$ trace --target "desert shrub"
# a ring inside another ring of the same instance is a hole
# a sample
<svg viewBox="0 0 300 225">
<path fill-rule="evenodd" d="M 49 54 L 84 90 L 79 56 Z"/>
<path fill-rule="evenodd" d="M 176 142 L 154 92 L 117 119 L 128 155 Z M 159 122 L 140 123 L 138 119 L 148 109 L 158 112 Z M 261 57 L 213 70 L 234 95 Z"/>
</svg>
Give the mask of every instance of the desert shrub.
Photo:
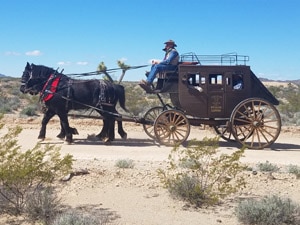
<svg viewBox="0 0 300 225">
<path fill-rule="evenodd" d="M 2 204 L 2 210 L 6 209 L 12 211 L 17 214 L 21 213 L 24 208 L 26 198 L 28 194 L 42 186 L 52 183 L 55 177 L 69 173 L 71 169 L 73 160 L 71 155 L 68 154 L 61 158 L 59 151 L 60 149 L 50 145 L 40 146 L 42 145 L 37 145 L 32 149 L 23 152 L 21 151 L 16 138 L 22 129 L 18 126 L 10 129 L 0 139 L 0 204 Z"/>
<path fill-rule="evenodd" d="M 296 165 L 288 165 L 287 169 L 288 173 L 291 173 L 295 175 L 298 180 L 300 177 L 300 167 Z"/>
<path fill-rule="evenodd" d="M 74 210 L 62 214 L 57 217 L 53 222 L 52 225 L 101 225 L 108 224 L 108 219 L 101 220 L 95 216 L 91 215 L 84 215 L 79 212 L 77 212 Z"/>
<path fill-rule="evenodd" d="M 245 185 L 244 177 L 240 174 L 246 168 L 239 161 L 244 152 L 244 149 L 237 150 L 230 155 L 224 154 L 219 154 L 218 148 L 219 138 L 205 138 L 201 141 L 192 140 L 186 148 L 174 147 L 169 156 L 167 170 L 159 169 L 158 172 L 162 182 L 173 197 L 181 199 L 199 207 L 203 205 L 211 205 L 219 202 L 223 198 L 235 192 Z"/>
<path fill-rule="evenodd" d="M 37 105 L 36 104 L 32 104 L 27 106 L 20 112 L 21 115 L 32 116 L 37 115 L 37 111 L 39 110 Z"/>
<path fill-rule="evenodd" d="M 34 222 L 36 221 L 40 221 L 45 225 L 51 224 L 51 220 L 53 220 L 59 212 L 61 208 L 61 202 L 54 190 L 52 186 L 48 186 L 46 187 L 40 187 L 36 190 L 28 195 L 26 199 L 25 211 L 29 219 Z"/>
<path fill-rule="evenodd" d="M 119 159 L 121 160 L 117 160 L 115 164 L 116 167 L 121 168 L 132 168 L 134 167 L 134 163 L 132 159 Z"/>
<path fill-rule="evenodd" d="M 257 166 L 259 170 L 259 171 L 266 172 L 276 172 L 280 170 L 280 169 L 277 165 L 273 164 L 272 164 L 268 161 L 267 161 L 263 163 L 258 163 Z"/>
<path fill-rule="evenodd" d="M 20 101 L 17 97 L 11 96 L 9 96 L 5 93 L 1 92 L 0 95 L 0 113 L 9 113 L 13 111 L 13 110 L 17 110 L 19 106 L 20 102 Z"/>
<path fill-rule="evenodd" d="M 150 95 L 146 94 L 144 90 L 137 85 L 137 83 L 129 82 L 124 82 L 123 85 L 125 86 L 126 96 L 126 103 L 127 107 L 132 115 L 139 116 L 143 116 L 143 115 L 147 110 L 147 109 L 151 108 L 155 106 L 161 105 L 161 103 L 157 97 L 156 95 Z M 161 97 L 164 102 L 170 104 L 170 98 L 168 94 L 161 94 Z"/>
<path fill-rule="evenodd" d="M 281 225 L 286 224 L 295 225 L 300 223 L 300 215 L 299 206 L 294 203 L 288 198 L 284 199 L 277 196 L 273 196 L 269 197 L 265 197 L 260 200 L 256 200 L 252 199 L 241 201 L 235 209 L 235 212 L 239 221 L 244 224 L 251 225 Z"/>
</svg>

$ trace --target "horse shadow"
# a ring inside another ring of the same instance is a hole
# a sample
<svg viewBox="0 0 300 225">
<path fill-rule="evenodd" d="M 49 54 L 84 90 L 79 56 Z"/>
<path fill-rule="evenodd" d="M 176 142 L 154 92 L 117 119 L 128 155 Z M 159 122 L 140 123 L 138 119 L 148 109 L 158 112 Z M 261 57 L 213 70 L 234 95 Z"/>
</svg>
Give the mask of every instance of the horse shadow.
<svg viewBox="0 0 300 225">
<path fill-rule="evenodd" d="M 87 139 L 89 138 L 83 139 L 84 138 L 80 139 L 74 139 L 74 140 L 73 144 L 78 145 L 97 145 L 101 146 L 102 145 L 107 146 L 105 145 L 112 146 L 116 146 L 135 147 L 139 147 L 155 146 L 159 146 L 159 144 L 152 139 L 140 139 L 136 138 L 120 139 L 116 139 L 113 141 L 107 143 L 101 140 L 97 139 Z"/>
</svg>

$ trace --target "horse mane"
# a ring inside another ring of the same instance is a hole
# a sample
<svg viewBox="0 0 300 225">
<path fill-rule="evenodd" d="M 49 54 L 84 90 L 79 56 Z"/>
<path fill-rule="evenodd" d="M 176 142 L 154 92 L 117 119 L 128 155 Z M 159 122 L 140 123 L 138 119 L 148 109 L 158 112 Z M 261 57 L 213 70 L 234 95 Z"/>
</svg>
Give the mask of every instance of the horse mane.
<svg viewBox="0 0 300 225">
<path fill-rule="evenodd" d="M 52 68 L 42 65 L 38 65 L 32 64 L 32 68 L 35 74 L 36 75 L 40 77 L 43 77 L 45 75 L 49 76 L 50 75 L 56 72 L 57 71 Z"/>
</svg>

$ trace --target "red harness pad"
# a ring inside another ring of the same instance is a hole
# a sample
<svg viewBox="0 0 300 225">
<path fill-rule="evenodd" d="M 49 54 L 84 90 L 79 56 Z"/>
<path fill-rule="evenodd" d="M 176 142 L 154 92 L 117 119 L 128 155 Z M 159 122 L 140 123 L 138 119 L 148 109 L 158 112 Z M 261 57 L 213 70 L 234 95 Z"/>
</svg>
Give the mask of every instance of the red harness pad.
<svg viewBox="0 0 300 225">
<path fill-rule="evenodd" d="M 62 76 L 58 76 L 54 78 L 53 79 L 54 75 L 51 75 L 48 80 L 44 86 L 42 91 L 41 94 L 42 98 L 44 102 L 48 101 L 53 97 L 55 93 L 61 77 Z"/>
</svg>

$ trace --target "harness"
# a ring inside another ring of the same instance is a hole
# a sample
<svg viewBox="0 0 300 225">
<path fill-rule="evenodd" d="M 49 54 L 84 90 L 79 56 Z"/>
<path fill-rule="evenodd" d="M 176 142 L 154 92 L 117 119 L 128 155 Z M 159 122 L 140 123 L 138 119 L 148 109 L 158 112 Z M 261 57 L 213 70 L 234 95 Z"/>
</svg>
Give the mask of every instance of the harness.
<svg viewBox="0 0 300 225">
<path fill-rule="evenodd" d="M 41 99 L 45 102 L 51 100 L 54 95 L 56 92 L 57 87 L 61 78 L 61 76 L 57 76 L 57 74 L 55 73 L 50 75 L 41 92 L 39 93 L 41 94 L 40 99 Z"/>
<path fill-rule="evenodd" d="M 116 98 L 116 94 L 113 86 L 110 82 L 103 80 L 99 80 L 99 90 L 98 101 L 96 105 L 97 108 L 98 106 L 101 110 L 103 105 L 108 106 L 114 106 L 114 102 Z M 50 75 L 43 88 L 41 92 L 40 93 L 40 100 L 44 103 L 48 101 L 53 98 L 53 97 L 56 93 L 58 85 L 61 79 L 61 75 L 58 75 L 54 73 Z M 71 91 L 73 82 L 72 79 L 68 80 L 67 89 L 67 95 L 66 97 L 60 96 L 66 100 L 66 108 L 67 110 L 69 106 L 69 102 L 73 103 L 75 102 L 81 105 L 81 103 L 77 102 L 72 99 L 72 95 Z M 84 103 L 83 102 L 82 105 L 84 105 Z"/>
<path fill-rule="evenodd" d="M 99 95 L 97 106 L 100 106 L 98 107 L 102 108 L 102 105 L 113 106 L 114 106 L 114 103 L 113 103 L 115 99 L 116 98 L 114 89 L 112 84 L 111 83 L 104 80 L 99 80 L 99 86 L 100 90 Z"/>
</svg>

